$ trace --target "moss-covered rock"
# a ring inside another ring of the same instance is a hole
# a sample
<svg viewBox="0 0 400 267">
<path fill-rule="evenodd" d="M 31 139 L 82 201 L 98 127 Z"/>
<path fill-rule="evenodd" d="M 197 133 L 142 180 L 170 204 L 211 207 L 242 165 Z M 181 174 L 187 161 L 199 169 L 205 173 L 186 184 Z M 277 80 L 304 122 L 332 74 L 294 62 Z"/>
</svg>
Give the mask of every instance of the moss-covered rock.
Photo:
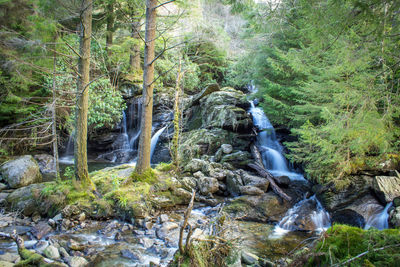
<svg viewBox="0 0 400 267">
<path fill-rule="evenodd" d="M 235 167 L 240 168 L 246 168 L 249 163 L 251 163 L 251 155 L 249 152 L 245 151 L 237 151 L 230 154 L 224 155 L 221 160 L 221 163 L 228 163 Z"/>
<path fill-rule="evenodd" d="M 342 266 L 344 261 L 352 259 L 346 266 L 398 266 L 400 259 L 400 230 L 396 229 L 388 229 L 380 231 L 375 229 L 365 230 L 356 227 L 352 227 L 344 225 L 333 225 L 326 233 L 318 244 L 314 247 L 313 252 L 302 257 L 307 260 L 305 266 L 328 266 L 335 265 Z M 365 255 L 359 256 L 362 252 Z"/>
<path fill-rule="evenodd" d="M 31 184 L 38 183 L 42 182 L 42 177 L 39 166 L 35 159 L 30 155 L 25 155 L 9 161 L 0 166 L 0 174 L 3 178 L 8 184 L 10 188 L 18 188 L 26 186 Z"/>
</svg>

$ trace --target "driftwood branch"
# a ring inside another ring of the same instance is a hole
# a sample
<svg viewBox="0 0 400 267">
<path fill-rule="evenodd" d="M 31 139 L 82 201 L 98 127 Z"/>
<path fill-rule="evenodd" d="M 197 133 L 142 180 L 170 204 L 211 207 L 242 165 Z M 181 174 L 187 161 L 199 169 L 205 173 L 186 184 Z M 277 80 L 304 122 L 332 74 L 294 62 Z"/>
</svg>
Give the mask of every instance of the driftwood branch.
<svg viewBox="0 0 400 267">
<path fill-rule="evenodd" d="M 271 173 L 270 173 L 264 168 L 257 164 L 249 163 L 251 164 L 248 164 L 249 167 L 257 171 L 261 176 L 265 178 L 269 181 L 272 188 L 274 192 L 280 196 L 282 198 L 288 201 L 291 201 L 292 199 L 292 198 L 282 191 L 282 190 L 275 182 L 273 177 Z"/>
<path fill-rule="evenodd" d="M 191 212 L 193 208 L 195 195 L 195 191 L 193 189 L 191 199 L 187 209 L 184 214 L 184 221 L 180 229 L 179 242 L 179 248 L 181 255 L 183 255 L 188 251 L 184 248 L 183 244 L 183 240 L 184 230 L 188 224 L 188 221 L 191 214 Z M 188 242 L 193 230 L 191 226 L 190 225 L 190 230 L 186 240 L 186 249 L 188 246 Z"/>
<path fill-rule="evenodd" d="M 264 164 L 263 163 L 261 154 L 259 150 L 254 143 L 250 146 L 251 153 L 255 160 L 257 164 L 264 168 L 265 168 Z"/>
</svg>

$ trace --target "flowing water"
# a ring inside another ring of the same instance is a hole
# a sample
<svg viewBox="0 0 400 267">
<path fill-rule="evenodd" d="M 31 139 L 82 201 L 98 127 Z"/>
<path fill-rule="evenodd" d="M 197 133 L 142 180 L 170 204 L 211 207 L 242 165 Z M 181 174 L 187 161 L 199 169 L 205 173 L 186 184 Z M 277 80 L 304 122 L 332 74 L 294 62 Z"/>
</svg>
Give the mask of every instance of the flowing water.
<svg viewBox="0 0 400 267">
<path fill-rule="evenodd" d="M 157 131 L 153 136 L 151 140 L 151 149 L 150 160 L 152 157 L 154 152 L 160 136 L 164 131 L 167 127 L 166 126 L 162 128 Z"/>
<path fill-rule="evenodd" d="M 264 165 L 273 176 L 288 176 L 293 182 L 294 180 L 307 182 L 302 174 L 295 172 L 289 165 L 283 154 L 283 148 L 277 139 L 274 128 L 261 108 L 256 107 L 252 100 L 250 112 L 253 118 L 254 123 L 259 132 L 257 136 L 257 146 L 260 151 Z M 326 229 L 330 226 L 330 219 L 329 214 L 325 211 L 320 203 L 314 195 L 299 202 L 286 213 L 286 215 L 278 224 L 271 235 L 271 238 L 279 238 L 291 231 L 301 230 L 304 231 L 314 231 L 319 232 Z"/>
<path fill-rule="evenodd" d="M 386 206 L 382 211 L 372 215 L 368 218 L 365 226 L 364 229 L 369 229 L 373 227 L 378 229 L 380 230 L 389 228 L 388 227 L 388 222 L 389 214 L 388 212 L 391 207 L 392 207 L 393 203 L 391 202 L 386 205 Z"/>
</svg>

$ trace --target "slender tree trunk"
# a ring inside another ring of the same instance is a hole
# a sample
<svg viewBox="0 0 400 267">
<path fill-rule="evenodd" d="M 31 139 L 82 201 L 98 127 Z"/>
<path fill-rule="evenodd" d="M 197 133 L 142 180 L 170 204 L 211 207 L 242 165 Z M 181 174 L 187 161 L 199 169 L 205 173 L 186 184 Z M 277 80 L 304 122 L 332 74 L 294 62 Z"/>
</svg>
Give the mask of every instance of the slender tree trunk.
<svg viewBox="0 0 400 267">
<path fill-rule="evenodd" d="M 180 87 L 181 80 L 183 77 L 185 73 L 181 71 L 181 60 L 180 58 L 179 64 L 176 81 L 175 93 L 174 110 L 174 121 L 173 119 L 174 127 L 174 135 L 172 141 L 172 151 L 171 151 L 173 163 L 175 166 L 175 170 L 178 171 L 179 169 L 179 163 L 180 161 L 178 149 L 179 149 L 179 145 L 180 133 L 181 129 L 180 124 L 181 114 L 180 105 L 181 85 Z"/>
<path fill-rule="evenodd" d="M 81 19 L 82 17 L 80 28 L 80 56 L 78 60 L 79 74 L 77 84 L 76 120 L 76 129 L 74 149 L 75 163 L 75 170 L 76 178 L 82 181 L 82 183 L 88 186 L 92 184 L 89 178 L 87 160 L 87 121 L 88 109 L 89 87 L 90 55 L 90 45 L 92 29 L 92 0 L 82 0 Z"/>
<path fill-rule="evenodd" d="M 156 26 L 156 12 L 157 0 L 146 0 L 146 24 L 145 43 L 144 62 L 143 85 L 143 101 L 144 106 L 141 119 L 141 133 L 139 143 L 138 159 L 136 167 L 136 171 L 139 173 L 143 173 L 146 169 L 150 168 L 151 137 L 152 125 L 153 97 L 154 66 L 155 50 Z"/>
<path fill-rule="evenodd" d="M 130 64 L 130 71 L 133 72 L 137 72 L 140 68 L 140 52 L 139 33 L 141 28 L 141 24 L 140 20 L 139 20 L 132 23 L 132 27 L 131 31 L 132 31 L 131 35 L 135 42 L 133 46 L 131 47 Z"/>
<path fill-rule="evenodd" d="M 114 8 L 114 1 L 111 1 L 107 4 L 106 9 L 107 14 L 106 27 L 107 27 L 106 32 L 106 50 L 108 57 L 108 59 L 109 61 L 112 53 L 110 49 L 113 43 L 114 22 L 115 21 Z"/>
<path fill-rule="evenodd" d="M 54 162 L 56 173 L 56 180 L 59 180 L 60 176 L 59 175 L 59 164 L 58 145 L 58 141 L 56 127 L 56 71 L 57 57 L 57 53 L 56 49 L 57 47 L 56 42 L 57 44 L 57 35 L 56 33 L 54 40 L 54 44 L 53 63 L 53 73 L 52 94 L 52 124 L 53 146 L 53 152 Z"/>
</svg>

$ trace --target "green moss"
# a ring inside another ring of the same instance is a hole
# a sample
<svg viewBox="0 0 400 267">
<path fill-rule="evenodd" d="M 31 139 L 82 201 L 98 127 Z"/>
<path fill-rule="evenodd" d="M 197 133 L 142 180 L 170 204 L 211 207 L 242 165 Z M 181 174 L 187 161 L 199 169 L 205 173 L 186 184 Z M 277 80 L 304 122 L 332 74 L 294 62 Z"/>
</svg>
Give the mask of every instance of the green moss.
<svg viewBox="0 0 400 267">
<path fill-rule="evenodd" d="M 231 203 L 223 208 L 224 211 L 228 213 L 237 213 L 246 212 L 248 209 L 249 208 L 247 203 L 240 198 L 238 198 L 231 201 Z"/>
<path fill-rule="evenodd" d="M 144 182 L 149 184 L 153 184 L 157 182 L 158 181 L 157 176 L 155 171 L 151 169 L 148 169 L 141 174 L 140 174 L 136 172 L 133 172 L 131 176 L 133 182 Z"/>
<path fill-rule="evenodd" d="M 350 262 L 347 266 L 397 266 L 400 261 L 400 229 L 388 229 L 380 231 L 375 229 L 365 230 L 355 227 L 344 225 L 335 225 L 326 232 L 324 238 L 314 247 L 314 253 L 308 262 L 308 266 L 320 265 L 325 266 L 333 264 L 339 264 L 362 253 L 369 252 L 365 255 Z M 384 247 L 384 249 L 376 250 Z"/>
<path fill-rule="evenodd" d="M 156 167 L 156 170 L 163 172 L 168 172 L 172 170 L 174 166 L 173 163 L 167 163 L 161 162 L 163 163 L 159 163 Z"/>
</svg>

